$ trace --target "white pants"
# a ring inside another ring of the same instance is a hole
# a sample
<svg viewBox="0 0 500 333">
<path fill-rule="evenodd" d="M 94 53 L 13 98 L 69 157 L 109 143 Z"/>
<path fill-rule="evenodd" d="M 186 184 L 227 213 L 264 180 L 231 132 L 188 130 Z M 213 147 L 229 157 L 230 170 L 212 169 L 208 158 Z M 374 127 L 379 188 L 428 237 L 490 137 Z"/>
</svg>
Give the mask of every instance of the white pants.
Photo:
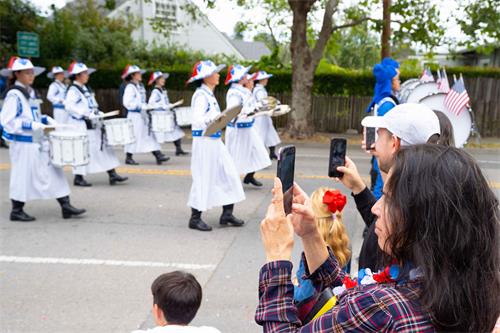
<svg viewBox="0 0 500 333">
<path fill-rule="evenodd" d="M 147 124 L 142 117 L 141 113 L 137 112 L 132 112 L 128 111 L 127 118 L 132 120 L 134 129 L 134 133 L 136 141 L 131 144 L 125 145 L 125 152 L 134 154 L 135 153 L 146 153 L 155 151 L 160 150 L 160 146 L 154 137 L 153 133 L 150 134 Z"/>
</svg>

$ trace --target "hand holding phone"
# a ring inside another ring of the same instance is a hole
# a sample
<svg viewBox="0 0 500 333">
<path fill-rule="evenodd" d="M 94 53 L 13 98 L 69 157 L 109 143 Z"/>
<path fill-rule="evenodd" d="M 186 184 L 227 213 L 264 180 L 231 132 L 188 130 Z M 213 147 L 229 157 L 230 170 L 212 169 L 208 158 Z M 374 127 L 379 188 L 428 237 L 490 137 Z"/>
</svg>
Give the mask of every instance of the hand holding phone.
<svg viewBox="0 0 500 333">
<path fill-rule="evenodd" d="M 337 167 L 345 165 L 345 159 L 347 144 L 346 139 L 338 138 L 332 138 L 330 145 L 330 151 L 329 162 L 328 177 L 336 177 L 341 178 L 344 173 L 337 171 Z"/>
<path fill-rule="evenodd" d="M 294 176 L 295 156 L 295 146 L 289 145 L 280 148 L 278 155 L 277 173 L 277 177 L 281 180 L 283 192 L 283 196 L 284 210 L 286 215 L 290 214 L 292 209 L 293 193 Z"/>
</svg>

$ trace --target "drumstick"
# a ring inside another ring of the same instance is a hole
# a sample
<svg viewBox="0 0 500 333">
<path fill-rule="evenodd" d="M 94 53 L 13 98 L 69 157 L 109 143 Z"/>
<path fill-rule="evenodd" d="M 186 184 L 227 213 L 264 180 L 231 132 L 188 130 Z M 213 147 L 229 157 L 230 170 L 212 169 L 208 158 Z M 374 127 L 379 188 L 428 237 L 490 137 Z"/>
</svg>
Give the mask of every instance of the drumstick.
<svg viewBox="0 0 500 333">
<path fill-rule="evenodd" d="M 171 109 L 176 107 L 182 105 L 184 101 L 183 100 L 183 99 L 180 100 L 172 104 L 169 104 L 169 108 Z"/>
</svg>

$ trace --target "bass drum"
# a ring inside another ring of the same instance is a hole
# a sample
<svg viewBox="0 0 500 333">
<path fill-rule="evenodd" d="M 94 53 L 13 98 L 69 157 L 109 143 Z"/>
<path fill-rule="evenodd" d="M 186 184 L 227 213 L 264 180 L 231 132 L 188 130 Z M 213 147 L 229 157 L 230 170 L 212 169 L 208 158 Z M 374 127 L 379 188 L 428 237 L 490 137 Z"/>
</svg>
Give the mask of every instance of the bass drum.
<svg viewBox="0 0 500 333">
<path fill-rule="evenodd" d="M 472 127 L 472 119 L 471 115 L 469 111 L 466 107 L 460 112 L 458 116 L 449 111 L 444 102 L 447 94 L 441 92 L 439 93 L 431 94 L 421 99 L 420 103 L 428 106 L 435 111 L 439 111 L 443 113 L 447 116 L 451 123 L 453 128 L 455 145 L 458 148 L 462 148 L 467 141 L 470 135 Z"/>
<path fill-rule="evenodd" d="M 401 87 L 397 97 L 401 104 L 402 103 L 406 103 L 408 97 L 413 88 L 419 84 L 421 82 L 417 79 L 412 79 L 405 81 L 401 86 Z"/>
<path fill-rule="evenodd" d="M 438 93 L 439 91 L 437 83 L 433 82 L 428 82 L 422 83 L 420 82 L 411 89 L 405 102 L 406 103 L 419 103 L 421 99 L 422 99 L 427 96 L 433 94 Z"/>
</svg>

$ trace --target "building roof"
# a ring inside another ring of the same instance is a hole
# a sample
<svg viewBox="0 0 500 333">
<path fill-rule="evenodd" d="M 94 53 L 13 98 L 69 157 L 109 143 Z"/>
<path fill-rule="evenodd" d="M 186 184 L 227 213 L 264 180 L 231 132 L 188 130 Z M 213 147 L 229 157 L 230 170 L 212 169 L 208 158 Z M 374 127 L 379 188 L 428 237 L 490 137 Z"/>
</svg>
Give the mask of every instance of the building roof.
<svg viewBox="0 0 500 333">
<path fill-rule="evenodd" d="M 237 39 L 230 39 L 231 44 L 239 51 L 246 60 L 250 60 L 255 61 L 260 60 L 261 57 L 265 55 L 271 55 L 271 51 L 263 42 L 257 41 L 249 42 Z"/>
</svg>

